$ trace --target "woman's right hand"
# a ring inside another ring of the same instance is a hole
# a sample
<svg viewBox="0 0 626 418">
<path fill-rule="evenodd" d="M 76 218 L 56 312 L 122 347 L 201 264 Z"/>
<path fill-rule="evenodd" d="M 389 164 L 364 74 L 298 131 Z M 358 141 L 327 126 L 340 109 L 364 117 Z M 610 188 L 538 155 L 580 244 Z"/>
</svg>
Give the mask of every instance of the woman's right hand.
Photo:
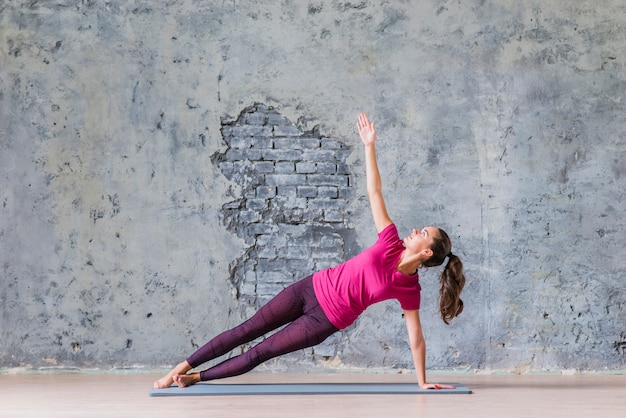
<svg viewBox="0 0 626 418">
<path fill-rule="evenodd" d="M 360 113 L 357 123 L 357 127 L 362 141 L 366 146 L 369 145 L 374 144 L 376 140 L 376 133 L 374 123 L 369 121 L 368 116 L 364 113 Z"/>
<path fill-rule="evenodd" d="M 434 384 L 426 383 L 420 386 L 421 389 L 432 389 L 436 390 L 445 389 L 454 389 L 457 387 L 456 386 L 445 384 L 440 384 L 436 383 Z"/>
</svg>

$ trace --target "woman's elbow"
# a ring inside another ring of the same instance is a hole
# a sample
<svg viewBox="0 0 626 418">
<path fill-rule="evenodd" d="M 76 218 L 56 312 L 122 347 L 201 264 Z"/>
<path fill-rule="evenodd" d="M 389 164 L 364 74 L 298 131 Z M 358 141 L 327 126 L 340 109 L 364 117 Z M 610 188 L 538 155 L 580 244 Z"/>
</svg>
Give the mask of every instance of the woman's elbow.
<svg viewBox="0 0 626 418">
<path fill-rule="evenodd" d="M 379 185 L 368 185 L 367 188 L 368 197 L 371 199 L 374 198 L 383 196 L 382 195 L 382 187 Z"/>
</svg>

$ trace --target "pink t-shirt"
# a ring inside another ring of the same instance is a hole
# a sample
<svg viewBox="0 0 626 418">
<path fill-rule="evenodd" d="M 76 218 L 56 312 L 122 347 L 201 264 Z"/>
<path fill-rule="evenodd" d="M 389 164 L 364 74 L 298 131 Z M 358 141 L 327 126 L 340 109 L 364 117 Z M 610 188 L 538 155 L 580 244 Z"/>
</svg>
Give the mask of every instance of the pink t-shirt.
<svg viewBox="0 0 626 418">
<path fill-rule="evenodd" d="M 391 299 L 398 299 L 403 310 L 415 310 L 420 308 L 420 287 L 418 274 L 407 276 L 397 271 L 396 267 L 402 252 L 405 248 L 395 225 L 391 224 L 381 231 L 375 244 L 353 258 L 335 267 L 320 271 L 314 274 L 313 281 L 315 292 L 320 305 L 330 321 L 339 329 L 343 329 L 352 324 L 365 309 L 375 303 Z"/>
</svg>

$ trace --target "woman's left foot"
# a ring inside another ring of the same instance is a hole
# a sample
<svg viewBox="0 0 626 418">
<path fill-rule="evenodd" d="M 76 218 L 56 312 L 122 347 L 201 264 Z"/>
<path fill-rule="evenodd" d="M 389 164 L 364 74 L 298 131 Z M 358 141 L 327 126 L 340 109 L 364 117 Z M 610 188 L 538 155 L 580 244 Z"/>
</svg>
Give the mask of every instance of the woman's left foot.
<svg viewBox="0 0 626 418">
<path fill-rule="evenodd" d="M 190 374 L 178 375 L 174 375 L 173 378 L 174 383 L 176 383 L 180 388 L 190 386 L 199 382 L 200 382 L 200 374 L 198 373 L 192 373 Z"/>
</svg>

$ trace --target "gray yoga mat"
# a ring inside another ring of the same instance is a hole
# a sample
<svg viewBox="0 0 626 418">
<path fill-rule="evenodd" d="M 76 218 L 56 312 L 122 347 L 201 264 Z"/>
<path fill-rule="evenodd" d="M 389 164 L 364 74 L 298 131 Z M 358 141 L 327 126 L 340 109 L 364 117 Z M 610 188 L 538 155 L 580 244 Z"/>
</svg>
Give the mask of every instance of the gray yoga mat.
<svg viewBox="0 0 626 418">
<path fill-rule="evenodd" d="M 216 396 L 239 395 L 275 395 L 304 394 L 308 395 L 323 394 L 445 394 L 472 394 L 471 390 L 465 386 L 454 383 L 449 383 L 457 387 L 453 389 L 420 389 L 416 383 L 305 383 L 283 384 L 231 384 L 199 383 L 185 388 L 181 388 L 174 386 L 164 389 L 152 389 L 149 394 L 154 397 L 159 396 Z"/>
</svg>

